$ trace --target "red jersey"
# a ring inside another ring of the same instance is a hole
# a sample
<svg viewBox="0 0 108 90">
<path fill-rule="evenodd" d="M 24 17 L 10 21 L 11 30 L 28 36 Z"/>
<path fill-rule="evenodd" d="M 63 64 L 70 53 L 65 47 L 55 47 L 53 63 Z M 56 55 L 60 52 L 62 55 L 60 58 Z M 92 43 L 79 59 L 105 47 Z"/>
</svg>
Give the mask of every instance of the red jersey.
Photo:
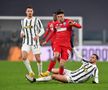
<svg viewBox="0 0 108 90">
<path fill-rule="evenodd" d="M 55 30 L 55 38 L 54 36 L 55 40 L 54 38 L 54 44 L 56 44 L 62 46 L 71 48 L 71 46 L 70 42 L 72 30 L 72 26 L 79 28 L 81 27 L 78 23 L 74 23 L 74 21 L 69 19 L 64 19 L 64 22 L 60 23 L 62 22 L 57 21 L 53 23 L 53 33 Z M 50 35 L 50 39 L 52 36 L 53 35 Z M 69 23 L 72 22 L 72 25 Z"/>
<path fill-rule="evenodd" d="M 45 33 L 43 37 L 43 38 L 46 38 L 47 43 L 49 41 L 49 38 L 47 36 L 48 36 L 49 34 L 53 34 L 52 37 L 50 38 L 51 43 L 53 43 L 54 40 L 54 37 L 55 37 L 55 33 L 52 33 L 53 31 L 52 31 L 53 29 L 50 28 L 53 28 L 53 25 L 55 21 L 50 21 L 50 22 L 48 22 L 48 24 L 47 24 L 46 32 Z M 47 38 L 46 38 L 47 37 Z"/>
</svg>

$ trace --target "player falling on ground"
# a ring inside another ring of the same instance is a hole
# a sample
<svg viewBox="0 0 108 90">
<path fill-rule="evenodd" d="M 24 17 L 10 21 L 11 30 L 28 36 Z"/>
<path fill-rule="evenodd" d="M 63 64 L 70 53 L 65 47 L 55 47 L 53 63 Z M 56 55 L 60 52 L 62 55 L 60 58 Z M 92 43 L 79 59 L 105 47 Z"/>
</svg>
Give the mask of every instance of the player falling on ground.
<svg viewBox="0 0 108 90">
<path fill-rule="evenodd" d="M 34 79 L 36 78 L 32 78 L 27 75 L 26 76 L 27 79 L 31 82 L 36 82 L 34 81 L 39 82 L 44 81 L 48 81 L 53 79 L 61 82 L 70 83 L 78 83 L 87 81 L 89 78 L 93 78 L 93 83 L 99 83 L 98 74 L 98 67 L 96 65 L 96 61 L 97 61 L 99 57 L 98 58 L 97 54 L 92 54 L 89 60 L 87 60 L 83 59 L 81 55 L 78 55 L 80 54 L 76 51 L 75 47 L 74 50 L 77 56 L 81 59 L 82 59 L 82 66 L 78 69 L 74 71 L 66 69 L 64 71 L 63 75 L 60 75 L 59 73 L 59 69 L 57 69 L 53 68 L 52 71 L 53 72 L 52 76 L 50 76 Z"/>
<path fill-rule="evenodd" d="M 57 17 L 57 21 L 53 23 L 53 29 L 51 26 L 51 30 L 52 32 L 49 37 L 48 40 L 53 36 L 53 33 L 55 33 L 55 38 L 53 42 L 53 46 L 54 58 L 50 63 L 49 67 L 47 68 L 51 68 L 50 69 L 43 73 L 41 73 L 41 76 L 48 76 L 52 69 L 55 65 L 57 60 L 60 58 L 59 70 L 59 74 L 61 74 L 62 76 L 64 69 L 64 65 L 67 60 L 68 60 L 69 54 L 72 48 L 71 45 L 70 40 L 71 42 L 70 38 L 71 39 L 72 28 L 73 26 L 78 28 L 82 28 L 81 27 L 77 22 L 76 24 L 73 20 L 67 19 L 64 18 L 64 12 L 62 10 L 58 10 L 56 13 Z"/>
<path fill-rule="evenodd" d="M 33 16 L 33 14 L 34 12 L 32 7 L 27 7 L 26 10 L 26 14 L 27 16 L 22 20 L 21 21 L 22 28 L 21 31 L 20 36 L 23 40 L 22 45 L 22 58 L 25 65 L 28 71 L 30 76 L 33 77 L 34 77 L 35 74 L 34 73 L 32 69 L 29 61 L 27 57 L 28 57 L 28 54 L 31 49 L 37 61 L 38 71 L 39 76 L 42 71 L 42 64 L 40 58 L 40 46 L 39 37 L 42 36 L 43 32 L 44 34 L 44 29 L 42 24 L 39 18 Z"/>
</svg>

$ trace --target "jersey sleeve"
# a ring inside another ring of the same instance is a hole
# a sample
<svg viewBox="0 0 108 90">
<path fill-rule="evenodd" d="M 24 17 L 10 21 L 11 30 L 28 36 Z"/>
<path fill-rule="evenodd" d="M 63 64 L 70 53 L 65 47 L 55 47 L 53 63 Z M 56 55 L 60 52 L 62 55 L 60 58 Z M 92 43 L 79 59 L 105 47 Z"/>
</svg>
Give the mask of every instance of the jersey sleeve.
<svg viewBox="0 0 108 90">
<path fill-rule="evenodd" d="M 24 34 L 24 27 L 23 29 L 24 24 L 24 20 L 21 20 L 21 29 L 20 34 Z"/>
<path fill-rule="evenodd" d="M 43 36 L 43 38 L 46 38 L 48 35 L 50 30 L 49 29 L 49 22 L 46 28 L 45 32 Z"/>
<path fill-rule="evenodd" d="M 46 42 L 48 42 L 52 37 L 54 33 L 54 30 L 51 30 L 49 35 L 46 39 Z M 53 28 L 52 27 L 52 29 L 53 29 Z"/>
<path fill-rule="evenodd" d="M 98 72 L 99 74 L 98 68 L 96 68 L 93 75 L 94 77 L 94 81 L 95 83 L 99 83 Z"/>
<path fill-rule="evenodd" d="M 54 24 L 55 23 L 53 23 L 49 25 L 49 28 L 50 32 L 47 38 L 46 37 L 46 42 L 48 42 L 53 36 L 55 31 Z"/>
<path fill-rule="evenodd" d="M 78 28 L 81 28 L 81 25 L 73 20 L 69 20 L 70 27 L 71 26 Z"/>
<path fill-rule="evenodd" d="M 37 24 L 36 22 L 38 31 L 38 36 L 42 36 L 44 33 L 45 32 L 41 21 L 38 17 L 37 20 Z"/>
<path fill-rule="evenodd" d="M 46 30 L 43 36 L 43 38 L 46 38 L 48 36 L 49 32 L 49 31 L 46 27 Z"/>
</svg>

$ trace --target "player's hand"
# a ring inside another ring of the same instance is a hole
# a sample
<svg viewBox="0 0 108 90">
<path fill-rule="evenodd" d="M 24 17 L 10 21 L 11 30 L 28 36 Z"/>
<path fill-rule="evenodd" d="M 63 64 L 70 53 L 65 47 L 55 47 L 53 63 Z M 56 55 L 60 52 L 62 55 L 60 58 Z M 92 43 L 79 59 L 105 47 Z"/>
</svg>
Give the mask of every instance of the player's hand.
<svg viewBox="0 0 108 90">
<path fill-rule="evenodd" d="M 48 42 L 45 41 L 41 43 L 42 46 L 46 44 Z"/>
<path fill-rule="evenodd" d="M 22 38 L 26 36 L 22 33 L 20 33 L 20 38 Z"/>
<path fill-rule="evenodd" d="M 37 35 L 32 39 L 35 41 L 40 38 L 39 37 L 38 35 Z"/>
<path fill-rule="evenodd" d="M 69 26 L 70 24 L 72 26 L 74 23 L 71 19 L 69 22 Z"/>
</svg>

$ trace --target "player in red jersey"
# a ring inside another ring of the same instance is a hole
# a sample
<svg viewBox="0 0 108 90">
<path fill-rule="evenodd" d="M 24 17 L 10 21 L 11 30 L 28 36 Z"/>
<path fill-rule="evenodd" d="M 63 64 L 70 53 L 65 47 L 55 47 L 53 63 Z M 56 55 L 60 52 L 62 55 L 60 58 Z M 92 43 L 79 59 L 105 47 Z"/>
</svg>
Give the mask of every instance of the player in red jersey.
<svg viewBox="0 0 108 90">
<path fill-rule="evenodd" d="M 53 28 L 51 28 L 53 33 L 51 35 L 50 33 L 49 40 L 53 35 L 54 32 L 55 34 L 55 38 L 53 44 L 54 57 L 53 62 L 55 62 L 60 57 L 59 71 L 59 75 L 60 73 L 62 76 L 64 69 L 64 65 L 67 60 L 68 60 L 69 54 L 69 53 L 71 50 L 72 49 L 70 41 L 71 41 L 71 37 L 72 29 L 73 26 L 79 28 L 81 28 L 80 24 L 74 22 L 73 20 L 69 19 L 65 19 L 64 16 L 64 12 L 62 10 L 58 10 L 56 14 L 57 14 L 57 20 L 55 23 L 54 21 Z M 41 74 L 44 76 L 45 76 L 49 75 L 49 71 L 47 71 Z M 52 64 L 52 68 L 53 68 L 55 64 Z"/>
<path fill-rule="evenodd" d="M 53 15 L 53 20 L 49 22 L 48 22 L 45 34 L 43 35 L 43 39 L 46 39 L 45 42 L 42 42 L 42 45 L 45 45 L 49 40 L 48 36 L 50 35 L 48 34 L 53 34 L 51 38 L 50 39 L 51 45 L 53 50 L 53 44 L 55 33 L 51 33 L 53 32 L 51 28 L 53 28 L 53 24 L 56 20 L 57 22 L 56 12 L 54 12 Z"/>
<path fill-rule="evenodd" d="M 57 21 L 56 12 L 54 12 L 53 15 L 53 20 L 49 22 L 48 22 L 45 34 L 43 35 L 43 39 L 47 39 L 43 42 L 42 41 L 42 45 L 44 45 L 50 40 L 51 46 L 53 51 L 53 44 L 55 37 L 55 33 L 52 28 L 53 28 L 54 21 L 55 23 Z M 57 63 L 51 59 L 48 67 L 48 71 L 50 72 L 51 71 L 53 67 L 51 66 L 53 66 Z M 49 37 L 51 34 L 52 36 L 50 39 Z M 58 61 L 59 61 L 59 60 L 58 59 Z M 42 74 L 42 76 L 43 76 L 43 75 Z"/>
</svg>

